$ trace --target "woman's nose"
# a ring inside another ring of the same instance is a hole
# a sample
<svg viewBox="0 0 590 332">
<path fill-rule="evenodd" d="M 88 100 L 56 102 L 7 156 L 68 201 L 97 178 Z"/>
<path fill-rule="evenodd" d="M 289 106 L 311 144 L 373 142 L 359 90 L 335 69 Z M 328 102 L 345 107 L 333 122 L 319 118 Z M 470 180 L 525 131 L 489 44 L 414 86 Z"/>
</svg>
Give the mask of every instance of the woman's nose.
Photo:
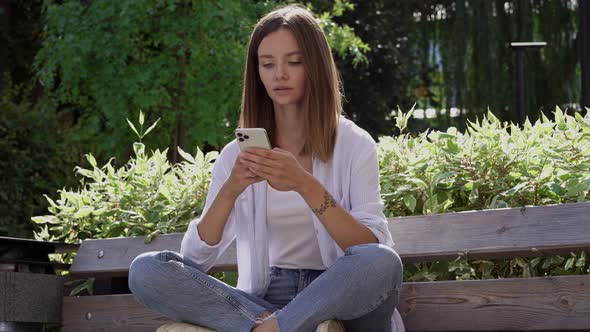
<svg viewBox="0 0 590 332">
<path fill-rule="evenodd" d="M 276 79 L 287 79 L 288 77 L 288 72 L 286 66 L 286 64 L 278 64 L 276 67 L 275 75 Z"/>
</svg>

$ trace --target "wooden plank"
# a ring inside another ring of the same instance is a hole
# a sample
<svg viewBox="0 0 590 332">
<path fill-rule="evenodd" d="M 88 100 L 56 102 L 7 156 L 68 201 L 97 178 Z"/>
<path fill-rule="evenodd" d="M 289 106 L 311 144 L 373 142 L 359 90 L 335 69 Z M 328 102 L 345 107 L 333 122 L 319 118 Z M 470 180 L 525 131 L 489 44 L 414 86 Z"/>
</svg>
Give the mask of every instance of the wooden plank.
<svg viewBox="0 0 590 332">
<path fill-rule="evenodd" d="M 423 216 L 414 216 L 390 219 L 390 229 L 396 243 L 395 247 L 404 262 L 426 261 L 452 259 L 457 257 L 458 253 L 468 253 L 470 258 L 474 259 L 540 255 L 544 254 L 567 253 L 572 250 L 590 250 L 590 202 L 530 207 L 474 211 Z"/>
<path fill-rule="evenodd" d="M 17 272 L 0 272 L 0 322 L 55 323 L 61 322 L 61 305 L 63 294 L 63 278 L 59 276 L 46 274 Z"/>
<path fill-rule="evenodd" d="M 566 330 L 590 331 L 590 275 L 552 277 L 496 279 L 491 280 L 447 281 L 411 283 L 403 283 L 402 297 L 399 310 L 409 331 L 475 331 L 517 330 L 530 331 Z"/>
<path fill-rule="evenodd" d="M 590 250 L 590 206 L 590 202 L 519 208 L 501 209 L 394 218 L 389 219 L 389 228 L 396 243 L 395 248 L 405 263 L 436 260 L 455 259 L 459 253 L 468 253 L 469 257 L 474 259 L 566 253 L 572 250 Z M 78 254 L 70 271 L 79 276 L 102 274 L 107 275 L 125 275 L 132 260 L 142 252 L 165 250 L 179 251 L 183 233 L 177 233 L 158 236 L 148 245 L 144 244 L 144 236 L 139 237 L 87 240 L 81 244 Z M 237 262 L 234 242 L 220 258 L 213 271 L 235 271 Z M 99 253 L 103 252 L 102 259 Z"/>
<path fill-rule="evenodd" d="M 61 332 L 71 332 L 94 331 L 98 332 L 109 331 L 113 332 L 117 331 L 124 332 L 154 332 L 159 326 L 172 321 L 147 308 L 137 301 L 133 295 L 128 294 L 126 295 L 113 295 L 70 297 L 63 297 L 63 311 Z"/>
<path fill-rule="evenodd" d="M 80 276 L 89 276 L 93 275 L 110 276 L 122 276 L 127 275 L 129 267 L 134 258 L 140 254 L 145 252 L 166 250 L 179 251 L 183 233 L 176 233 L 156 236 L 149 245 L 144 243 L 145 236 L 120 238 L 89 240 L 83 241 L 70 270 L 71 273 Z M 220 258 L 218 264 L 210 271 L 237 271 L 236 245 L 234 241 Z"/>
<path fill-rule="evenodd" d="M 403 283 L 400 305 L 398 307 L 408 331 L 490 331 L 505 330 L 540 331 L 563 330 L 590 330 L 590 274 L 581 276 L 570 276 L 517 279 L 425 282 Z M 104 295 L 106 296 L 64 297 L 63 306 L 64 310 L 62 332 L 77 331 L 110 331 L 133 332 L 152 331 L 169 320 L 139 304 L 132 295 Z"/>
</svg>

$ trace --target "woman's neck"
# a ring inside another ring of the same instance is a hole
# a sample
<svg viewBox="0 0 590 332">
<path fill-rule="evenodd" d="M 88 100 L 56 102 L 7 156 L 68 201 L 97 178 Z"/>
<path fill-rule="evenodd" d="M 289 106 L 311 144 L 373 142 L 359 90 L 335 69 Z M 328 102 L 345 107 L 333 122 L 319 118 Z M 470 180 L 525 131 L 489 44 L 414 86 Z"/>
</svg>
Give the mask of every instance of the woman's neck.
<svg viewBox="0 0 590 332">
<path fill-rule="evenodd" d="M 289 151 L 295 156 L 299 156 L 302 151 L 305 140 L 303 113 L 302 108 L 295 105 L 275 105 L 274 111 L 275 115 L 275 122 L 276 126 L 275 133 L 275 142 L 279 148 Z"/>
</svg>

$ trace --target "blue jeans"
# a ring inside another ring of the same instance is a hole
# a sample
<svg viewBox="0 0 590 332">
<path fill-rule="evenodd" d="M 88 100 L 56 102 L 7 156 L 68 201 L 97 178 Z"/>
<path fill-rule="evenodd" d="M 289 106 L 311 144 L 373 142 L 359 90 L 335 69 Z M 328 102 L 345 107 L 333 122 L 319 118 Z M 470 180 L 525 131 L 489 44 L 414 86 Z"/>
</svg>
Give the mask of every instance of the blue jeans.
<svg viewBox="0 0 590 332">
<path fill-rule="evenodd" d="M 129 287 L 139 302 L 171 319 L 207 327 L 222 332 L 250 332 L 264 311 L 270 311 L 276 318 L 281 332 L 302 331 L 314 331 L 321 322 L 332 319 L 342 320 L 347 332 L 374 331 L 389 331 L 391 315 L 399 302 L 403 266 L 397 253 L 391 248 L 378 244 L 363 244 L 350 247 L 326 270 L 300 270 L 271 267 L 271 282 L 265 295 L 262 299 L 226 284 L 208 275 L 195 263 L 172 251 L 148 252 L 134 258 L 129 271 Z"/>
</svg>

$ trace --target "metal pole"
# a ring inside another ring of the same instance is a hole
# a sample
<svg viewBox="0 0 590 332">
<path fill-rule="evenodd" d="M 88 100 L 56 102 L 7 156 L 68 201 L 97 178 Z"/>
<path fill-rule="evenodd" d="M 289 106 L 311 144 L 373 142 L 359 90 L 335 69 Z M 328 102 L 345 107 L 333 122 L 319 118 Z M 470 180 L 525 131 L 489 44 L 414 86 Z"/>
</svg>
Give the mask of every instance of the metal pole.
<svg viewBox="0 0 590 332">
<path fill-rule="evenodd" d="M 579 38 L 580 46 L 580 53 L 582 94 L 581 105 L 582 110 L 586 107 L 590 107 L 590 0 L 581 0 L 579 3 L 579 26 L 580 40 Z"/>
</svg>

